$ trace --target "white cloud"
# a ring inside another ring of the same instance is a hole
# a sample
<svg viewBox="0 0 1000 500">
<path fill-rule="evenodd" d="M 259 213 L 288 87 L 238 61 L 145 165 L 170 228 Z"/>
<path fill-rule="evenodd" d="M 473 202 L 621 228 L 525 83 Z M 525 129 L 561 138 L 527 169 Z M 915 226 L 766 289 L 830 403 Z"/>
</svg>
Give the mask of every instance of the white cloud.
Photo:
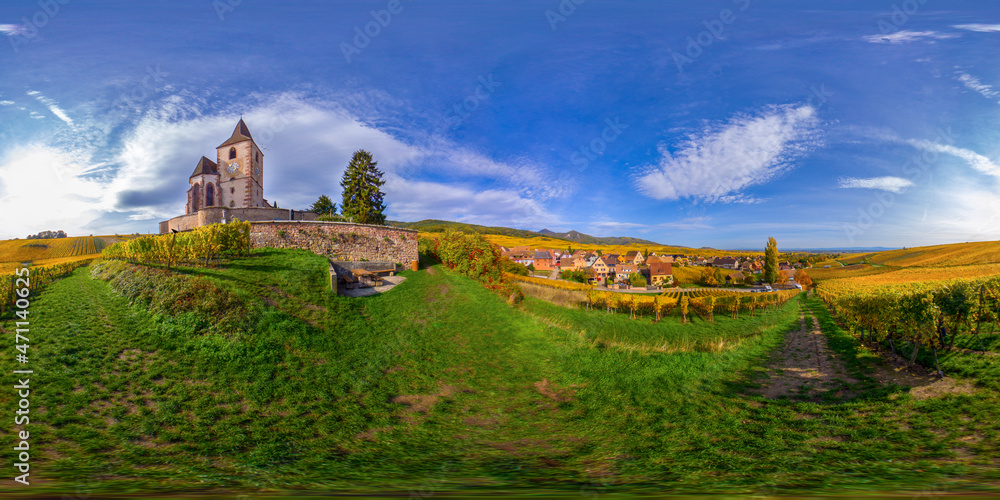
<svg viewBox="0 0 1000 500">
<path fill-rule="evenodd" d="M 59 108 L 55 101 L 46 97 L 37 91 L 28 91 L 27 95 L 34 97 L 45 106 L 57 117 L 67 124 L 72 126 L 73 122 L 61 108 Z"/>
<path fill-rule="evenodd" d="M 964 160 L 974 169 L 991 176 L 1000 178 L 1000 167 L 990 159 L 973 151 L 944 144 L 935 143 L 924 140 L 908 140 L 907 143 L 919 149 L 932 152 L 948 154 Z"/>
<path fill-rule="evenodd" d="M 387 179 L 385 187 L 386 197 L 390 202 L 390 210 L 394 217 L 404 220 L 441 219 L 485 225 L 508 225 L 516 227 L 537 227 L 543 225 L 560 225 L 559 220 L 550 213 L 537 201 L 522 196 L 515 190 L 502 190 L 498 189 L 478 190 L 474 187 L 413 180 L 405 180 L 394 176 Z"/>
<path fill-rule="evenodd" d="M 862 39 L 871 43 L 906 43 L 924 39 L 949 39 L 958 37 L 958 35 L 938 32 L 934 31 L 914 31 L 903 30 L 889 34 L 874 35 L 862 37 Z"/>
<path fill-rule="evenodd" d="M 0 33 L 4 34 L 9 36 L 20 35 L 24 34 L 25 30 L 22 25 L 12 24 L 0 24 Z"/>
<path fill-rule="evenodd" d="M 42 230 L 59 230 L 75 231 L 99 217 L 100 213 L 110 208 L 107 200 L 103 198 L 104 191 L 100 181 L 80 176 L 90 167 L 73 154 L 36 144 L 16 148 L 0 161 L 0 211 L 14 216 L 6 217 L 0 232 L 0 238 L 22 238 Z"/>
<path fill-rule="evenodd" d="M 8 106 L 13 105 L 16 103 L 14 101 L 6 100 L 0 100 L 0 106 Z"/>
<path fill-rule="evenodd" d="M 386 175 L 387 215 L 397 219 L 445 218 L 485 224 L 530 223 L 551 223 L 553 219 L 541 203 L 557 191 L 533 188 L 531 184 L 548 181 L 540 167 L 527 162 L 505 163 L 436 137 L 416 143 L 396 136 L 367 123 L 333 102 L 307 100 L 292 93 L 268 97 L 263 104 L 248 109 L 243 116 L 265 156 L 265 197 L 283 207 L 305 208 L 323 193 L 339 199 L 341 174 L 356 149 L 370 150 Z M 65 191 L 21 190 L 37 199 L 52 200 L 51 206 L 58 208 L 50 222 L 73 232 L 96 232 L 99 217 L 106 226 L 109 217 L 137 221 L 120 231 L 148 230 L 151 223 L 182 214 L 189 176 L 202 155 L 216 160 L 216 147 L 228 138 L 240 116 L 229 114 L 204 114 L 197 104 L 175 95 L 160 103 L 125 134 L 121 143 L 110 150 L 83 145 L 45 146 L 50 163 L 69 165 L 68 194 L 80 183 L 96 193 L 84 202 L 62 201 Z M 28 171 L 23 159 L 0 166 L 0 174 L 9 170 Z M 428 177 L 448 177 L 448 185 L 432 182 Z M 66 217 L 67 210 L 88 217 Z M 80 116 L 80 123 L 88 123 L 91 117 Z M 86 160 L 100 154 L 101 160 Z"/>
<path fill-rule="evenodd" d="M 659 163 L 638 177 L 635 182 L 637 189 L 647 196 L 657 199 L 676 200 L 682 198 L 693 198 L 708 202 L 739 203 L 752 203 L 757 200 L 739 193 L 745 188 L 767 182 L 790 167 L 793 159 L 815 145 L 815 131 L 818 120 L 815 109 L 810 106 L 780 106 L 771 108 L 758 116 L 738 116 L 721 127 L 704 129 L 699 135 L 691 134 L 678 150 L 672 153 L 661 145 Z"/>
<path fill-rule="evenodd" d="M 984 84 L 974 76 L 963 73 L 959 75 L 958 80 L 964 84 L 968 88 L 979 93 L 985 97 L 990 99 L 994 99 L 1000 96 L 1000 92 L 995 91 L 991 85 Z"/>
<path fill-rule="evenodd" d="M 897 177 L 885 176 L 887 177 L 863 178 L 841 178 L 838 183 L 840 188 L 852 188 L 875 189 L 897 193 L 901 192 L 904 188 L 912 186 L 913 182 L 909 180 Z"/>
<path fill-rule="evenodd" d="M 1000 32 L 1000 24 L 964 24 L 962 25 L 954 25 L 953 27 L 955 28 L 978 32 Z"/>
</svg>

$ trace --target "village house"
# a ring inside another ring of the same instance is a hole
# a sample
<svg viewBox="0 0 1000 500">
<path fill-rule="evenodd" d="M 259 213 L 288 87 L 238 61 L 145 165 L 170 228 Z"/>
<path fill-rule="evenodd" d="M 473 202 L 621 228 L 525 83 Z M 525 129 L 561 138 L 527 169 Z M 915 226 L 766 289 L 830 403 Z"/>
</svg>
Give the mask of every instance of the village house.
<svg viewBox="0 0 1000 500">
<path fill-rule="evenodd" d="M 712 266 L 720 268 L 734 270 L 738 268 L 738 262 L 736 258 L 732 257 L 722 257 L 714 260 Z"/>
<path fill-rule="evenodd" d="M 745 278 L 744 273 L 737 271 L 739 272 L 732 273 L 726 276 L 726 284 L 733 284 L 742 283 Z"/>
<path fill-rule="evenodd" d="M 543 250 L 544 251 L 535 251 L 533 257 L 535 270 L 553 270 L 555 267 L 555 260 L 551 253 Z"/>
<path fill-rule="evenodd" d="M 640 251 L 628 251 L 624 257 L 623 261 L 626 262 L 633 263 L 638 266 L 643 265 L 646 260 L 643 255 Z"/>
<path fill-rule="evenodd" d="M 618 281 L 627 281 L 630 275 L 638 272 L 638 265 L 631 263 L 621 263 L 614 266 L 614 273 Z"/>
<path fill-rule="evenodd" d="M 672 275 L 672 263 L 654 263 L 649 266 L 650 284 L 660 286 L 667 286 L 671 284 L 673 280 Z"/>
<path fill-rule="evenodd" d="M 612 275 L 614 267 L 614 264 L 610 264 L 608 257 L 598 257 L 590 267 L 593 271 L 595 277 L 602 282 Z"/>
</svg>

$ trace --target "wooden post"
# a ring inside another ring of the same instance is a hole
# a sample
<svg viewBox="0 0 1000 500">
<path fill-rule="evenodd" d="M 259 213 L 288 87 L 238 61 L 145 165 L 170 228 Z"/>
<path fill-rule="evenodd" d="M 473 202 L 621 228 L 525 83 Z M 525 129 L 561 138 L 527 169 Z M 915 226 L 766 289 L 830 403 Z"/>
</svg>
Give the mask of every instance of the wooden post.
<svg viewBox="0 0 1000 500">
<path fill-rule="evenodd" d="M 418 260 L 414 260 L 411 264 L 413 272 L 414 271 L 418 271 L 419 269 L 419 262 Z"/>
</svg>

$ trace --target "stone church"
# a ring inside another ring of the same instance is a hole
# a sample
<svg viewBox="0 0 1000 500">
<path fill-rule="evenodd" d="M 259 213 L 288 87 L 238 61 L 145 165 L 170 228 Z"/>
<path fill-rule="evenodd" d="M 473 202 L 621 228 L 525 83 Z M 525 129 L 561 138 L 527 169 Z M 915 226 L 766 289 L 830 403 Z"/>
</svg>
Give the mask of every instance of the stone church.
<svg viewBox="0 0 1000 500">
<path fill-rule="evenodd" d="M 159 233 L 190 230 L 203 225 L 230 221 L 234 219 L 254 221 L 272 221 L 315 220 L 318 216 L 314 213 L 273 207 L 264 197 L 264 156 L 254 139 L 242 117 L 229 138 L 218 146 L 215 161 L 202 155 L 189 179 L 185 214 L 159 223 Z"/>
</svg>

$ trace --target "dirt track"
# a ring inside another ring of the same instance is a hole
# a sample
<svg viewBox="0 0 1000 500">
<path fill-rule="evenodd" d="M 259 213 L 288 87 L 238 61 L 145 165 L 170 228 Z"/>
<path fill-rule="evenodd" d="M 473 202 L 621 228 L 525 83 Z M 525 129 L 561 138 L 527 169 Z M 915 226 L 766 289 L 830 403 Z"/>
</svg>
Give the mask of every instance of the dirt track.
<svg viewBox="0 0 1000 500">
<path fill-rule="evenodd" d="M 815 317 L 811 314 L 802 313 L 800 317 L 800 328 L 786 334 L 784 345 L 773 352 L 767 373 L 768 378 L 757 392 L 769 398 L 776 398 L 784 396 L 812 398 L 824 392 L 835 389 L 841 389 L 838 395 L 843 396 L 843 385 L 858 382 L 849 375 L 842 362 L 829 347 Z"/>
</svg>

